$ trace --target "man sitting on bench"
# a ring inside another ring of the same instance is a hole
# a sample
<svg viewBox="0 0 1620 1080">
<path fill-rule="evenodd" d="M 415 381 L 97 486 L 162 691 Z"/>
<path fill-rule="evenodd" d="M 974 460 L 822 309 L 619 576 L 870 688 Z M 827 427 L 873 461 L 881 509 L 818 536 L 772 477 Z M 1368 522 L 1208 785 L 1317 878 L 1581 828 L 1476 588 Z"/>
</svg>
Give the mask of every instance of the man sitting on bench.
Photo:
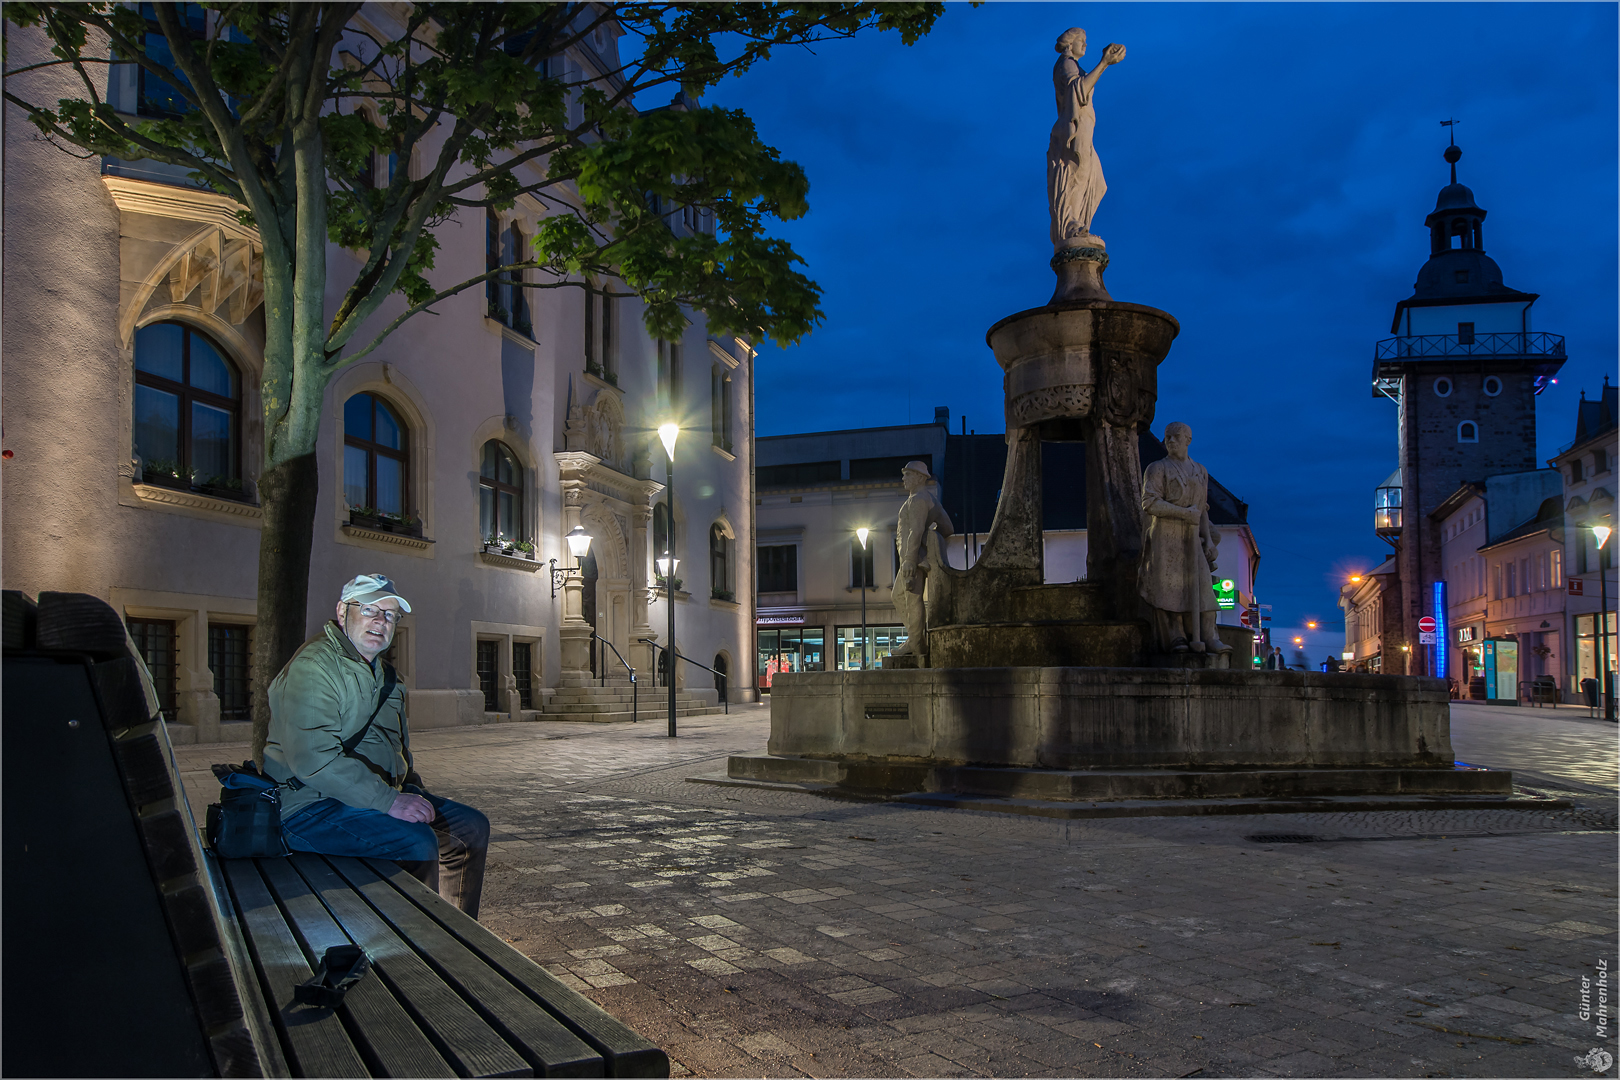
<svg viewBox="0 0 1620 1080">
<path fill-rule="evenodd" d="M 424 791 L 413 769 L 402 689 L 391 666 L 377 658 L 391 645 L 398 619 L 412 609 L 384 574 L 359 575 L 344 586 L 334 619 L 302 646 L 269 686 L 269 701 L 272 717 L 264 754 L 266 775 L 286 786 L 282 802 L 282 826 L 288 846 L 295 851 L 394 860 L 472 918 L 478 915 L 490 830 L 488 818 L 478 810 Z"/>
</svg>

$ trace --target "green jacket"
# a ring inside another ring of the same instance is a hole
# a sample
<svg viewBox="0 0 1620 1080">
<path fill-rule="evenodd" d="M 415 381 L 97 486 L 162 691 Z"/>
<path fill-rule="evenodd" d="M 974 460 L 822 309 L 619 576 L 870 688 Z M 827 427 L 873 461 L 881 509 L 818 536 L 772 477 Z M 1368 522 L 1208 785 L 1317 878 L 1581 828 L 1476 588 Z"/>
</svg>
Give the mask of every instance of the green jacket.
<svg viewBox="0 0 1620 1080">
<path fill-rule="evenodd" d="M 398 685 L 353 753 L 345 754 L 341 743 L 360 732 L 376 707 L 385 682 L 384 663 L 368 664 L 336 621 L 328 621 L 321 633 L 306 642 L 273 680 L 268 693 L 272 717 L 264 753 L 266 774 L 281 782 L 295 776 L 306 786 L 282 792 L 283 817 L 327 797 L 355 807 L 387 812 L 411 769 L 404 686 Z"/>
</svg>

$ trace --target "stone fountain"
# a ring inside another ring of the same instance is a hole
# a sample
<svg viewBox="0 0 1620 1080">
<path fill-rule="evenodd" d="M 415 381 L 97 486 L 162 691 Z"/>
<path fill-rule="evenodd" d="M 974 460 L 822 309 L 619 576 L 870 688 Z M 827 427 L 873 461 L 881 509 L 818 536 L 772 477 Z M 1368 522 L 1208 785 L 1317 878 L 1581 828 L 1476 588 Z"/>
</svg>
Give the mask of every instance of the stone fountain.
<svg viewBox="0 0 1620 1080">
<path fill-rule="evenodd" d="M 1192 432 L 1178 423 L 1165 428 L 1170 457 L 1142 473 L 1137 442 L 1156 414 L 1157 373 L 1180 329 L 1175 317 L 1153 307 L 1111 299 L 1103 281 L 1109 254 L 1089 223 L 1106 187 L 1092 142 L 1094 85 L 1103 70 L 1125 58 L 1124 46 L 1110 45 L 1091 73 L 1079 68 L 1086 36 L 1076 28 L 1059 37 L 1054 82 L 1059 110 L 1047 156 L 1056 291 L 1047 304 L 1008 316 L 989 328 L 986 341 L 1003 371 L 1008 455 L 996 516 L 978 561 L 966 570 L 949 566 L 940 541 L 951 528 L 918 476 L 896 527 L 902 551 L 895 605 L 908 622 L 908 647 L 877 670 L 782 673 L 773 680 L 769 753 L 731 757 L 726 782 L 788 785 L 910 801 L 1068 816 L 1444 805 L 1501 805 L 1512 799 L 1510 773 L 1454 765 L 1445 682 L 1428 678 L 1250 670 L 1251 632 L 1215 625 L 1210 580 L 1218 535 L 1207 522 L 1207 474 L 1185 453 Z M 1047 585 L 1043 580 L 1041 442 L 1083 441 L 1086 447 L 1088 556 L 1085 582 Z"/>
</svg>

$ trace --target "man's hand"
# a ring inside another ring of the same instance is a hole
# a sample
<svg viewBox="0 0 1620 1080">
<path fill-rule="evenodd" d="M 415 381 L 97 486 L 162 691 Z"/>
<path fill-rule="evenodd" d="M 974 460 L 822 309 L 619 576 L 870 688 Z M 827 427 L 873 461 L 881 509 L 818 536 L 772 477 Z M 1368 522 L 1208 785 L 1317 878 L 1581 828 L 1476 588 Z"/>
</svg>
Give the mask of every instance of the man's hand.
<svg viewBox="0 0 1620 1080">
<path fill-rule="evenodd" d="M 431 802 L 422 796 L 399 792 L 386 812 L 389 816 L 403 821 L 417 823 L 431 823 L 436 816 L 436 811 Z"/>
</svg>

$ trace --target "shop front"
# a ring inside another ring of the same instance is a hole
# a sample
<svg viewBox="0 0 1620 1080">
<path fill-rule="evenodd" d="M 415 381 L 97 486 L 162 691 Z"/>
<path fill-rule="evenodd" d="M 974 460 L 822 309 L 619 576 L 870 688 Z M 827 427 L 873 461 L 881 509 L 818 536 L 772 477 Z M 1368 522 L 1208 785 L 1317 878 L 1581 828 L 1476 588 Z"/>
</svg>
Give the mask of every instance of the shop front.
<svg viewBox="0 0 1620 1080">
<path fill-rule="evenodd" d="M 764 625 L 757 627 L 757 686 L 763 692 L 769 692 L 774 675 L 783 672 L 822 670 L 824 666 L 824 648 L 825 628 L 820 626 L 808 627 L 800 625 Z"/>
<path fill-rule="evenodd" d="M 1603 643 L 1600 637 L 1597 617 L 1594 613 L 1575 616 L 1576 659 L 1574 685 L 1568 690 L 1571 696 L 1565 700 L 1585 701 L 1581 696 L 1583 681 L 1588 679 L 1597 680 L 1601 694 L 1602 676 L 1596 663 Z M 1607 638 L 1608 668 L 1611 673 L 1620 670 L 1616 663 L 1617 648 L 1616 635 L 1616 613 L 1607 612 Z"/>
<path fill-rule="evenodd" d="M 870 644 L 866 653 L 866 667 L 879 669 L 882 660 L 903 645 L 908 638 L 904 625 L 872 625 L 865 628 Z M 858 670 L 862 668 L 862 626 L 841 626 L 836 629 L 837 639 L 836 661 L 838 670 Z"/>
<path fill-rule="evenodd" d="M 1475 700 L 1486 700 L 1484 630 L 1482 623 L 1456 627 L 1457 644 L 1455 651 L 1459 696 Z"/>
</svg>

